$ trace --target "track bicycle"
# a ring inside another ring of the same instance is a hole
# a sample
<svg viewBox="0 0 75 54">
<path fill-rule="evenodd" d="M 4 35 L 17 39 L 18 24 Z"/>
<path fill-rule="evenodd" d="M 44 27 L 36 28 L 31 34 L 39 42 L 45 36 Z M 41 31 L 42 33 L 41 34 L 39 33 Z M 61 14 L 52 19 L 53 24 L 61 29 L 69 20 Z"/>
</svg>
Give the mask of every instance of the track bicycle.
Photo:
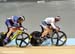
<svg viewBox="0 0 75 54">
<path fill-rule="evenodd" d="M 3 41 L 6 37 L 6 32 L 1 32 L 0 35 L 0 46 L 3 46 L 9 43 L 13 40 L 15 39 L 15 42 L 17 46 L 21 47 L 25 47 L 30 43 L 29 39 L 30 41 L 30 35 L 29 34 L 25 32 L 25 28 L 23 26 L 23 30 L 18 30 L 13 34 L 11 34 L 9 38 L 8 43 L 4 44 L 3 45 Z"/>
<path fill-rule="evenodd" d="M 62 31 L 58 31 L 58 32 L 54 29 L 52 27 L 52 33 L 51 34 L 47 34 L 47 36 L 43 38 L 45 39 L 42 41 L 41 42 L 40 36 L 41 36 L 43 31 L 44 31 L 43 27 L 41 26 L 42 31 L 41 32 L 39 31 L 35 31 L 31 33 L 32 38 L 31 39 L 31 44 L 34 46 L 40 46 L 41 45 L 44 40 L 50 39 L 51 39 L 51 41 L 52 45 L 59 46 L 61 46 L 65 44 L 67 40 L 67 35 Z"/>
</svg>

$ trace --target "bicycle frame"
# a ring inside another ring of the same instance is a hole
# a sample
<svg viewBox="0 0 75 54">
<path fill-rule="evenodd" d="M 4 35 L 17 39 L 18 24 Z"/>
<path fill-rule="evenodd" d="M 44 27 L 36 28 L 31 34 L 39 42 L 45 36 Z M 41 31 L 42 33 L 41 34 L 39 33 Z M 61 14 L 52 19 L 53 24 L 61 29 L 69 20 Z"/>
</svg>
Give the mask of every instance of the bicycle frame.
<svg viewBox="0 0 75 54">
<path fill-rule="evenodd" d="M 25 31 L 22 30 L 17 30 L 15 33 L 17 34 L 14 34 L 12 38 L 9 39 L 11 40 L 16 39 L 17 36 L 21 34 L 23 34 L 21 33 Z"/>
</svg>

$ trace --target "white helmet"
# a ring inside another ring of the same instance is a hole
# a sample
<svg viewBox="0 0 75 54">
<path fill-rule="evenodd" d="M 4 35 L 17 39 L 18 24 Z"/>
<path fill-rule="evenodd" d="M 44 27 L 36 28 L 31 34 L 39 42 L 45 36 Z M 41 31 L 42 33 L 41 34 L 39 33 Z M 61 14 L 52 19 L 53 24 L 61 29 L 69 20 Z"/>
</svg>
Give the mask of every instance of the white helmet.
<svg viewBox="0 0 75 54">
<path fill-rule="evenodd" d="M 58 20 L 60 20 L 62 18 L 59 16 L 54 17 Z"/>
</svg>

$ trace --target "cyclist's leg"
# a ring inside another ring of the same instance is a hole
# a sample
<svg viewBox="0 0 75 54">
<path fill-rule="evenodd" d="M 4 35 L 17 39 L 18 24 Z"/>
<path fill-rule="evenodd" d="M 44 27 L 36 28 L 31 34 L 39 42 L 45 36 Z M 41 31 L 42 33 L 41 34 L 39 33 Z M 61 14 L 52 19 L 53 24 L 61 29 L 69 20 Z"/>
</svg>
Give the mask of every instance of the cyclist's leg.
<svg viewBox="0 0 75 54">
<path fill-rule="evenodd" d="M 4 42 L 6 42 L 7 43 L 9 38 L 13 32 L 14 33 L 16 30 L 17 29 L 13 29 L 12 27 L 8 29 L 10 30 L 8 31 L 5 39 L 4 38 Z"/>
<path fill-rule="evenodd" d="M 12 26 L 9 20 L 5 20 L 7 21 L 5 23 L 8 29 L 7 33 L 6 34 L 6 39 L 5 37 L 4 42 L 8 42 L 9 37 L 12 32 L 12 30 L 10 29 Z"/>
<path fill-rule="evenodd" d="M 11 28 L 9 28 L 9 33 L 8 31 L 7 36 L 8 38 L 11 34 L 12 32 L 13 34 L 13 29 Z"/>
<path fill-rule="evenodd" d="M 52 27 L 48 25 L 46 26 L 47 25 L 43 25 L 44 31 L 42 32 L 42 36 L 41 37 L 47 36 L 47 34 L 51 34 L 52 32 Z"/>
<path fill-rule="evenodd" d="M 46 36 L 49 32 L 49 28 L 47 26 L 45 29 L 44 27 L 44 32 L 43 32 L 41 37 L 42 37 Z"/>
<path fill-rule="evenodd" d="M 43 27 L 44 31 L 42 33 L 41 37 L 42 37 L 46 36 L 49 32 L 50 29 L 49 29 L 47 24 L 45 24 L 47 23 L 43 21 L 41 25 Z"/>
<path fill-rule="evenodd" d="M 52 31 L 53 33 L 52 26 L 48 26 L 49 30 L 48 34 L 50 35 L 48 36 L 52 36 Z"/>
</svg>

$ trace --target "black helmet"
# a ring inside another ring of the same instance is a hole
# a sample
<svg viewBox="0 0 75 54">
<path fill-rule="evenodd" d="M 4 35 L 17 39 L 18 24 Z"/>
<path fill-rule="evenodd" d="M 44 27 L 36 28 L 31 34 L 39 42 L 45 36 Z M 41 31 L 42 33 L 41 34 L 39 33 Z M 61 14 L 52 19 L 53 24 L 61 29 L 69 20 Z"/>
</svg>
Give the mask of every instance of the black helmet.
<svg viewBox="0 0 75 54">
<path fill-rule="evenodd" d="M 24 22 L 25 18 L 24 16 L 23 16 L 19 16 L 19 20 L 23 20 Z"/>
</svg>

